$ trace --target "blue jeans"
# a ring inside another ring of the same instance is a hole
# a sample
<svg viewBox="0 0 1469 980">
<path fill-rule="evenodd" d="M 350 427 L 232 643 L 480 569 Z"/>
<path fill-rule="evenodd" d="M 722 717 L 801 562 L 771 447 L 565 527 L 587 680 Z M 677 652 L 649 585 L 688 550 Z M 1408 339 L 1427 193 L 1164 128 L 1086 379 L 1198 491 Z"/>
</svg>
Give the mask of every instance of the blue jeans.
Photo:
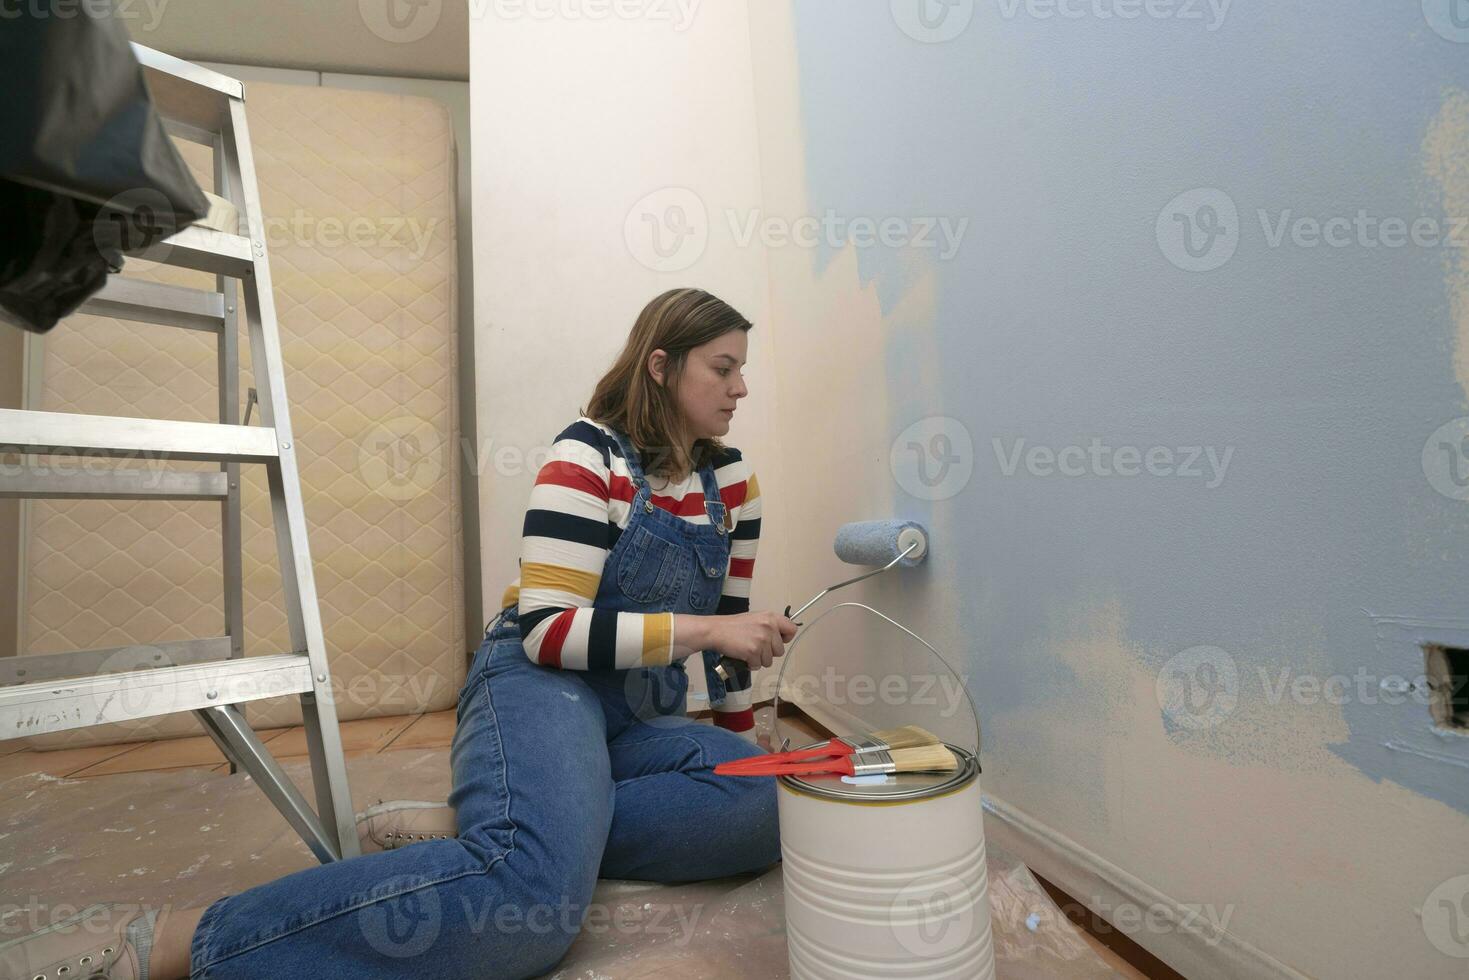
<svg viewBox="0 0 1469 980">
<path fill-rule="evenodd" d="M 500 621 L 485 635 L 460 696 L 451 760 L 459 836 L 309 868 L 209 905 L 192 937 L 192 978 L 380 977 L 509 980 L 547 973 L 562 957 L 583 924 L 598 876 L 669 882 L 701 880 L 763 869 L 780 859 L 774 780 L 715 776 L 713 765 L 759 752 L 739 735 L 683 717 L 682 667 L 568 672 L 532 663 L 524 653 L 517 624 Z"/>
</svg>

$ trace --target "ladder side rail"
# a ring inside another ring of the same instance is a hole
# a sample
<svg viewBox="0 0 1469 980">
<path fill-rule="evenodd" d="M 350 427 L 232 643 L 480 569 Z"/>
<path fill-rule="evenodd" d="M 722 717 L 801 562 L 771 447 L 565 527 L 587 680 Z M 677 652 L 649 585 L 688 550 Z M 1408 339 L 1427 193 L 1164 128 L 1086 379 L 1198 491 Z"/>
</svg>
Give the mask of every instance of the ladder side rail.
<svg viewBox="0 0 1469 980">
<path fill-rule="evenodd" d="M 226 487 L 226 496 L 220 503 L 220 523 L 222 539 L 222 588 L 224 608 L 224 632 L 230 639 L 229 658 L 243 657 L 244 653 L 241 472 L 238 462 L 224 460 L 220 465 Z M 222 424 L 239 424 L 239 389 L 240 381 L 237 280 L 217 273 L 216 290 L 221 294 L 223 320 L 217 343 L 219 417 Z M 222 133 L 214 133 L 211 140 L 215 193 L 232 202 L 239 196 L 230 187 L 230 171 L 225 162 L 225 141 Z M 226 752 L 231 776 L 241 769 L 242 760 L 238 755 Z M 218 738 L 223 749 L 228 742 Z"/>
<path fill-rule="evenodd" d="M 307 804 L 297 788 L 245 721 L 235 705 L 219 705 L 195 712 L 206 729 L 227 757 L 235 756 L 261 789 L 297 832 L 322 864 L 341 859 L 342 855 L 328 831 Z"/>
<path fill-rule="evenodd" d="M 314 692 L 301 700 L 308 738 L 320 743 L 311 754 L 319 818 L 334 836 L 339 854 L 355 854 L 357 847 L 356 827 L 330 677 L 309 546 L 293 431 L 290 423 L 282 354 L 267 254 L 263 213 L 243 102 L 231 100 L 225 131 L 225 162 L 230 171 L 230 185 L 240 193 L 236 205 L 247 220 L 249 242 L 256 259 L 250 275 L 242 284 L 252 352 L 252 365 L 264 423 L 275 430 L 278 453 L 267 465 L 280 570 L 293 648 L 309 657 Z"/>
</svg>

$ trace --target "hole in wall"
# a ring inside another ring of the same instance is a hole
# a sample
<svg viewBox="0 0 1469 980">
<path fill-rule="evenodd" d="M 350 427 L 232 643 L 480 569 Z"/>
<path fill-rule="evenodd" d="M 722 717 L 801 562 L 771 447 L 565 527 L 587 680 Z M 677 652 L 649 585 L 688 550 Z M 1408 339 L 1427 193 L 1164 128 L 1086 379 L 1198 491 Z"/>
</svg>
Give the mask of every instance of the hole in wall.
<svg viewBox="0 0 1469 980">
<path fill-rule="evenodd" d="M 1430 644 L 1424 646 L 1426 679 L 1429 687 L 1429 708 L 1433 723 L 1438 728 L 1469 736 L 1469 648 Z"/>
</svg>

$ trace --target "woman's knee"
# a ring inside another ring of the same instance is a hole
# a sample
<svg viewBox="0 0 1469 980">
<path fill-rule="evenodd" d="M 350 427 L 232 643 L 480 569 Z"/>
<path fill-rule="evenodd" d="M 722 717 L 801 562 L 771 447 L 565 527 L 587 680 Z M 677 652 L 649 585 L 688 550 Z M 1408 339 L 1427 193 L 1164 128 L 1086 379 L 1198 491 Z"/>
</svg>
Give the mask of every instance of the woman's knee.
<svg viewBox="0 0 1469 980">
<path fill-rule="evenodd" d="M 478 976 L 533 977 L 549 972 L 564 955 L 579 933 L 590 907 L 596 880 L 595 869 L 590 875 L 569 863 L 553 862 L 527 867 L 528 862 L 516 862 L 513 853 L 470 885 L 464 897 L 464 940 L 481 960 Z"/>
<path fill-rule="evenodd" d="M 725 813 L 733 826 L 737 826 L 742 844 L 741 853 L 746 870 L 757 870 L 780 860 L 777 780 L 773 777 L 727 776 L 710 772 L 706 777 L 718 782 L 729 800 Z M 722 741 L 712 754 L 739 752 L 738 747 Z M 748 744 L 736 736 L 732 736 L 732 741 Z M 738 754 L 732 758 L 744 758 Z"/>
<path fill-rule="evenodd" d="M 701 740 L 705 756 L 711 766 L 721 763 L 766 754 L 759 746 L 749 741 L 741 735 L 727 729 L 714 726 L 703 726 L 705 731 Z"/>
<path fill-rule="evenodd" d="M 781 860 L 778 811 L 778 790 L 775 777 L 734 777 L 742 780 L 745 785 L 740 807 L 748 832 L 747 842 L 751 870 L 762 868 Z"/>
</svg>

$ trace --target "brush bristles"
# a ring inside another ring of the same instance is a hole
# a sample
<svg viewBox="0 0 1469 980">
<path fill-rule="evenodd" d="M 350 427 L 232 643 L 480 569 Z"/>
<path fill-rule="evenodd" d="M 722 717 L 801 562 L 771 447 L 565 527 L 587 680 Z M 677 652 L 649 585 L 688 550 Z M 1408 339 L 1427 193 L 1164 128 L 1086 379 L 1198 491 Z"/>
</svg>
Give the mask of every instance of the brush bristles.
<svg viewBox="0 0 1469 980">
<path fill-rule="evenodd" d="M 921 771 L 953 771 L 958 769 L 959 765 L 958 759 L 946 746 L 939 744 L 911 748 L 895 749 L 891 753 L 896 771 L 902 772 Z"/>
<path fill-rule="evenodd" d="M 916 725 L 908 725 L 900 728 L 873 732 L 871 737 L 878 739 L 886 743 L 890 749 L 908 748 L 921 746 L 938 744 L 941 740 L 930 732 Z"/>
</svg>

